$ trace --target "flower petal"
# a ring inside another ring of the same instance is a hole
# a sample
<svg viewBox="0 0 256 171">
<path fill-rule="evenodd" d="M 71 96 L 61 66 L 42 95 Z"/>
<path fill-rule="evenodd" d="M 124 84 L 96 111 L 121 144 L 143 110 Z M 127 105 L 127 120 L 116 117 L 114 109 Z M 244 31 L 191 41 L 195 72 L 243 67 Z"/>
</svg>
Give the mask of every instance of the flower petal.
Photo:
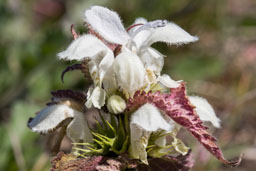
<svg viewBox="0 0 256 171">
<path fill-rule="evenodd" d="M 100 53 L 104 53 L 107 56 L 113 56 L 113 52 L 101 41 L 99 39 L 92 35 L 86 34 L 88 35 L 84 35 L 73 41 L 66 50 L 57 54 L 57 57 L 58 55 L 59 59 L 72 60 L 76 60 L 80 61 L 84 60 L 84 58 L 88 57 L 92 59 L 92 58 Z"/>
<path fill-rule="evenodd" d="M 91 88 L 89 89 L 87 95 L 87 100 L 85 104 L 87 108 L 91 108 L 93 106 L 99 109 L 105 104 L 106 93 L 104 89 L 103 89 L 98 86 L 94 88 L 95 89 Z"/>
<path fill-rule="evenodd" d="M 130 126 L 130 142 L 131 142 L 129 150 L 129 154 L 131 158 L 136 159 L 140 159 L 143 163 L 148 164 L 147 159 L 147 155 L 146 148 L 148 144 L 148 142 L 151 132 L 143 129 L 135 124 L 131 123 Z"/>
<path fill-rule="evenodd" d="M 160 74 L 164 65 L 164 55 L 163 55 L 155 49 L 153 48 L 147 48 L 147 50 L 143 52 L 144 53 L 137 55 L 141 57 L 140 58 L 146 69 L 151 69 L 149 70 L 155 71 L 153 72 L 157 75 L 161 75 Z"/>
<path fill-rule="evenodd" d="M 108 54 L 104 53 L 100 53 L 97 55 L 88 63 L 89 69 L 90 74 L 94 82 L 94 84 L 95 86 L 100 85 L 102 84 L 102 80 L 103 80 L 106 73 L 112 65 L 114 60 L 113 54 L 111 53 Z"/>
<path fill-rule="evenodd" d="M 74 111 L 74 118 L 70 123 L 67 128 L 66 132 L 68 137 L 73 141 L 71 142 L 82 142 L 80 141 L 91 143 L 93 138 L 90 131 L 90 130 L 86 121 L 83 113 L 76 111 Z"/>
<path fill-rule="evenodd" d="M 87 56 L 90 60 L 91 59 L 89 63 L 89 70 L 92 78 L 95 84 L 101 84 L 101 82 L 106 72 L 112 64 L 114 60 L 114 55 L 112 51 L 102 42 L 94 36 L 90 35 L 84 35 L 73 41 L 69 47 L 64 51 L 58 54 L 58 55 L 60 59 L 73 60 L 80 60 L 78 61 L 84 60 Z"/>
<path fill-rule="evenodd" d="M 112 68 L 111 66 L 108 71 L 106 73 L 103 80 L 103 86 L 106 91 L 108 95 L 112 95 L 118 88 L 118 85 L 116 77 L 114 70 L 113 66 Z"/>
<path fill-rule="evenodd" d="M 197 113 L 202 121 L 208 121 L 212 123 L 212 125 L 218 128 L 220 128 L 220 120 L 216 115 L 213 108 L 212 107 L 208 102 L 207 100 L 201 97 L 195 96 L 189 96 L 189 101 L 196 107 L 195 109 Z"/>
<path fill-rule="evenodd" d="M 120 18 L 117 13 L 106 8 L 99 6 L 94 6 L 90 8 L 91 9 L 85 11 L 85 21 L 93 27 L 103 38 L 112 43 L 121 44 L 125 44 L 129 39 L 130 38 L 128 34 L 124 28 Z"/>
<path fill-rule="evenodd" d="M 32 120 L 28 122 L 28 126 L 32 131 L 44 134 L 47 133 L 51 132 L 58 128 L 62 126 L 63 122 L 65 122 L 65 120 L 67 120 L 66 122 L 70 122 L 74 117 L 74 110 L 66 105 L 62 104 L 57 104 L 59 105 L 55 105 L 49 106 L 40 111 Z"/>
<path fill-rule="evenodd" d="M 173 23 L 169 22 L 166 26 L 162 27 L 158 27 L 153 30 L 150 35 L 145 42 L 144 41 L 143 48 L 145 48 L 151 46 L 153 43 L 158 42 L 164 42 L 170 45 L 179 45 L 197 41 L 199 39 L 196 37 L 192 36 L 184 30 L 177 25 Z"/>
<path fill-rule="evenodd" d="M 176 88 L 180 86 L 180 83 L 171 79 L 169 75 L 165 74 L 162 75 L 157 78 L 159 82 L 163 85 L 168 88 Z"/>
<path fill-rule="evenodd" d="M 147 157 L 146 146 L 147 148 L 149 138 L 152 132 L 158 131 L 161 130 L 166 130 L 164 131 L 170 130 L 172 126 L 166 121 L 158 109 L 154 106 L 150 104 L 145 104 L 132 114 L 131 119 L 130 125 L 131 137 L 130 141 L 131 141 L 130 151 L 130 155 L 134 158 L 139 159 L 143 162 L 147 164 Z"/>
<path fill-rule="evenodd" d="M 139 126 L 143 129 L 147 131 L 152 131 L 152 132 L 162 129 L 160 130 L 164 130 L 168 131 L 171 129 L 171 125 L 167 122 L 160 112 L 154 105 L 147 103 L 142 106 L 136 111 L 132 114 L 131 119 L 131 123 L 135 124 Z"/>
<path fill-rule="evenodd" d="M 141 61 L 138 56 L 133 53 L 129 51 L 125 51 L 118 55 L 115 60 L 113 64 L 113 67 L 115 75 L 116 75 L 117 81 L 122 90 L 126 93 L 133 95 L 133 93 L 141 88 L 146 85 L 146 72 L 144 67 Z"/>
</svg>

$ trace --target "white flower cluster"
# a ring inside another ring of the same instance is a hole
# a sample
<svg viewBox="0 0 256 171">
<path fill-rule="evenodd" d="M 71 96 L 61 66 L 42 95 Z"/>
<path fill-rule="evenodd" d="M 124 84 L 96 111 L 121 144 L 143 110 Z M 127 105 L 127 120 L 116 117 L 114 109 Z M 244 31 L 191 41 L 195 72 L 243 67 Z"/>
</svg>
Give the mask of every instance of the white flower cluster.
<svg viewBox="0 0 256 171">
<path fill-rule="evenodd" d="M 86 58 L 91 60 L 88 64 L 90 74 L 94 84 L 93 88 L 90 88 L 87 94 L 87 99 L 85 104 L 87 108 L 96 108 L 100 109 L 105 105 L 111 114 L 121 114 L 125 111 L 128 99 L 133 97 L 135 91 L 148 91 L 153 89 L 152 87 L 160 86 L 161 88 L 166 90 L 179 87 L 182 81 L 173 81 L 167 74 L 160 75 L 164 64 L 164 56 L 150 45 L 157 42 L 163 42 L 169 45 L 180 45 L 198 41 L 197 37 L 192 36 L 174 23 L 164 20 L 148 21 L 142 17 L 135 20 L 134 24 L 126 30 L 123 25 L 117 13 L 103 7 L 98 6 L 94 6 L 85 11 L 85 21 L 91 29 L 102 37 L 103 41 L 95 35 L 91 34 L 85 34 L 74 40 L 66 50 L 58 54 L 59 59 L 83 61 Z M 155 157 L 168 153 L 168 148 L 162 148 L 158 151 L 147 152 L 148 143 L 150 138 L 158 133 L 162 134 L 156 138 L 153 143 L 160 147 L 167 147 L 166 135 L 171 135 L 174 139 L 169 147 L 174 147 L 176 151 L 185 155 L 188 149 L 176 136 L 180 126 L 156 107 L 148 103 L 142 106 L 133 113 L 129 114 L 130 136 L 130 144 L 129 153 L 132 158 L 139 159 L 147 164 L 147 155 Z M 205 99 L 198 97 L 189 97 L 191 104 L 195 106 L 200 119 L 204 121 L 209 121 L 216 127 L 220 127 L 220 122 L 209 103 Z M 52 118 L 58 112 L 58 117 L 65 113 L 72 114 L 70 118 L 80 117 L 79 113 L 72 111 L 70 107 L 64 111 L 64 107 L 59 105 L 47 108 L 38 114 L 38 119 L 34 120 L 30 125 L 34 131 L 41 132 L 42 127 L 52 122 L 49 120 L 42 125 L 42 116 Z M 78 134 L 89 127 L 85 124 L 79 124 L 74 129 L 70 129 L 68 132 L 73 141 L 80 139 L 86 142 L 90 140 L 92 135 L 87 131 Z M 104 41 L 114 45 L 120 49 L 116 54 Z M 73 122 L 82 121 L 78 119 L 74 119 Z"/>
</svg>

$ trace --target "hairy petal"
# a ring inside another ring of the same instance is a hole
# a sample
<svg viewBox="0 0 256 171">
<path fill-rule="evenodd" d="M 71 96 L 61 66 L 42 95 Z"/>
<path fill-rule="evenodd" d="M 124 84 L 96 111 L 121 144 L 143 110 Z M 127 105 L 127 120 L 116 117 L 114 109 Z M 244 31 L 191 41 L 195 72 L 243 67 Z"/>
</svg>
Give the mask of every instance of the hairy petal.
<svg viewBox="0 0 256 171">
<path fill-rule="evenodd" d="M 171 125 L 167 122 L 160 112 L 154 105 L 147 103 L 142 106 L 135 112 L 132 114 L 131 119 L 131 123 L 139 126 L 143 129 L 147 131 L 151 131 L 154 132 L 161 129 L 162 130 L 168 131 L 171 129 Z"/>
<path fill-rule="evenodd" d="M 148 164 L 147 159 L 147 155 L 146 148 L 148 144 L 148 142 L 151 132 L 149 131 L 147 131 L 141 128 L 135 124 L 131 123 L 130 126 L 130 144 L 129 153 L 130 157 L 136 159 L 140 159 L 143 163 Z"/>
<path fill-rule="evenodd" d="M 59 59 L 72 60 L 76 60 L 80 61 L 84 60 L 85 57 L 93 58 L 93 57 L 102 52 L 104 52 L 108 55 L 111 55 L 112 51 L 101 41 L 99 39 L 92 35 L 86 34 L 88 35 L 83 35 L 72 42 L 66 50 L 57 54 L 59 58 Z"/>
<path fill-rule="evenodd" d="M 85 21 L 91 25 L 93 29 L 99 33 L 104 39 L 112 43 L 121 44 L 125 44 L 129 39 L 130 38 L 128 34 L 124 28 L 120 18 L 117 13 L 106 8 L 98 6 L 94 6 L 87 10 L 85 12 Z"/>
<path fill-rule="evenodd" d="M 177 25 L 173 23 L 168 23 L 166 26 L 162 27 L 158 27 L 153 30 L 144 43 L 142 48 L 146 48 L 151 46 L 153 43 L 158 42 L 163 42 L 168 44 L 169 45 L 179 45 L 197 41 L 199 39 L 196 37 L 192 36 L 180 27 Z"/>
<path fill-rule="evenodd" d="M 216 115 L 213 108 L 212 107 L 208 102 L 207 100 L 201 97 L 195 96 L 190 96 L 188 97 L 192 105 L 193 105 L 197 108 L 195 108 L 196 112 L 202 121 L 208 121 L 212 123 L 212 125 L 218 128 L 220 128 L 220 120 Z"/>
<path fill-rule="evenodd" d="M 55 105 L 52 105 L 47 107 L 42 110 L 33 118 L 29 120 L 28 125 L 28 126 L 32 131 L 44 134 L 51 132 L 62 126 L 67 126 L 67 136 L 74 142 L 78 142 L 81 140 L 85 142 L 90 142 L 92 137 L 87 124 L 84 117 L 84 114 L 64 104 L 59 104 Z"/>
<path fill-rule="evenodd" d="M 37 113 L 36 117 L 31 119 L 28 123 L 28 127 L 33 131 L 38 133 L 42 133 L 43 134 L 51 132 L 60 127 L 63 125 L 65 120 L 68 120 L 65 122 L 69 122 L 73 119 L 75 111 L 71 108 L 63 104 L 57 104 L 59 105 L 55 105 L 49 106 Z"/>
<path fill-rule="evenodd" d="M 146 72 L 144 67 L 141 61 L 138 56 L 133 53 L 129 51 L 125 51 L 118 55 L 115 60 L 113 64 L 113 68 L 119 85 L 123 91 L 132 95 L 135 91 L 140 89 L 141 88 L 146 85 Z"/>
<path fill-rule="evenodd" d="M 164 55 L 163 55 L 155 49 L 153 48 L 149 48 L 141 54 L 139 54 L 140 58 L 146 69 L 149 69 L 153 71 L 156 75 L 160 75 L 161 72 L 164 65 Z"/>
<path fill-rule="evenodd" d="M 114 55 L 112 51 L 102 42 L 94 36 L 90 35 L 84 35 L 73 41 L 69 47 L 64 51 L 58 54 L 58 55 L 60 59 L 75 60 L 84 61 L 85 59 L 86 58 L 91 60 L 88 62 L 89 66 L 89 70 L 94 83 L 101 83 L 102 80 L 107 70 L 111 67 L 114 60 Z"/>
<path fill-rule="evenodd" d="M 194 109 L 195 107 L 191 105 L 187 96 L 186 95 L 186 91 L 184 83 L 179 86 L 181 87 L 171 89 L 171 94 L 163 94 L 159 92 L 154 93 L 150 92 L 147 93 L 143 92 L 142 93 L 138 92 L 135 93 L 134 97 L 128 100 L 127 109 L 128 111 L 136 109 L 145 103 L 149 103 L 153 104 L 172 118 L 176 122 L 184 127 L 194 136 L 195 136 L 202 145 L 217 158 L 224 163 L 233 167 L 235 167 L 239 165 L 241 161 L 241 157 L 237 160 L 233 161 L 229 161 L 225 159 L 220 149 L 216 143 L 216 139 L 207 132 L 207 127 L 203 125 L 203 124 L 199 117 L 196 113 Z"/>
<path fill-rule="evenodd" d="M 147 164 L 147 157 L 146 146 L 147 148 L 149 138 L 152 132 L 156 132 L 157 131 L 162 130 L 166 131 L 171 129 L 171 125 L 167 122 L 156 107 L 151 104 L 145 104 L 142 106 L 136 111 L 132 114 L 131 119 L 130 125 L 131 135 L 130 139 L 131 143 L 130 150 L 130 155 L 134 158 L 139 159 L 143 162 Z"/>
<path fill-rule="evenodd" d="M 180 83 L 176 81 L 172 80 L 170 76 L 166 74 L 164 74 L 162 75 L 157 78 L 159 82 L 163 85 L 168 88 L 176 88 L 180 86 Z"/>
<path fill-rule="evenodd" d="M 116 77 L 115 72 L 113 67 L 110 67 L 108 71 L 106 73 L 103 80 L 103 86 L 106 91 L 108 95 L 112 95 L 118 88 L 117 78 Z"/>
<path fill-rule="evenodd" d="M 81 141 L 91 143 L 89 142 L 93 142 L 92 139 L 93 138 L 92 136 L 86 120 L 85 119 L 84 113 L 83 113 L 76 111 L 74 113 L 74 118 L 67 127 L 66 133 L 68 137 L 73 141 L 71 142 L 79 142 Z"/>
<path fill-rule="evenodd" d="M 105 93 L 104 89 L 103 89 L 98 86 L 94 88 L 90 88 L 88 91 L 87 96 L 87 100 L 85 104 L 87 108 L 91 108 L 93 106 L 99 109 L 105 104 L 106 93 Z"/>
</svg>

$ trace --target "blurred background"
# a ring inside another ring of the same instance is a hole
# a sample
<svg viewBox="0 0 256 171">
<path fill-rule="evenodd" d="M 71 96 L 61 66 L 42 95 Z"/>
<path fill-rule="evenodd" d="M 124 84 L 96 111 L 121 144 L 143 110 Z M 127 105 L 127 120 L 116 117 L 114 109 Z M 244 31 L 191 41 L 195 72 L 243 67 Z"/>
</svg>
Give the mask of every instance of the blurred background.
<svg viewBox="0 0 256 171">
<path fill-rule="evenodd" d="M 136 17 L 143 17 L 149 20 L 166 19 L 176 23 L 193 35 L 199 36 L 200 40 L 195 43 L 179 47 L 175 46 L 168 47 L 164 44 L 158 43 L 153 46 L 167 56 L 163 73 L 167 73 L 175 80 L 185 80 L 187 84 L 189 94 L 204 96 L 213 106 L 218 116 L 222 121 L 222 129 L 209 129 L 217 139 L 225 155 L 229 159 L 236 157 L 241 153 L 245 154 L 241 165 L 234 170 L 240 171 L 249 170 L 254 170 L 256 166 L 256 72 L 256 0 L 250 0 L 167 0 L 78 0 L 74 1 L 60 0 L 0 0 L 0 170 L 6 171 L 25 170 L 39 171 L 49 170 L 51 156 L 50 151 L 51 147 L 49 142 L 55 135 L 41 136 L 30 131 L 26 125 L 29 117 L 33 117 L 38 110 L 42 109 L 49 100 L 51 91 L 61 89 L 85 90 L 87 83 L 80 72 L 76 71 L 66 74 L 65 83 L 61 82 L 60 76 L 63 69 L 72 62 L 57 61 L 56 54 L 64 49 L 73 40 L 70 30 L 70 25 L 75 23 L 77 31 L 81 33 L 86 31 L 83 25 L 83 16 L 84 10 L 94 4 L 103 5 L 118 12 L 123 20 L 126 27 L 130 25 Z M 190 135 L 185 130 L 179 135 L 192 150 L 196 162 L 193 170 L 225 170 L 231 170 L 213 157 Z M 71 148 L 67 139 L 62 144 L 62 150 L 67 151 Z"/>
</svg>

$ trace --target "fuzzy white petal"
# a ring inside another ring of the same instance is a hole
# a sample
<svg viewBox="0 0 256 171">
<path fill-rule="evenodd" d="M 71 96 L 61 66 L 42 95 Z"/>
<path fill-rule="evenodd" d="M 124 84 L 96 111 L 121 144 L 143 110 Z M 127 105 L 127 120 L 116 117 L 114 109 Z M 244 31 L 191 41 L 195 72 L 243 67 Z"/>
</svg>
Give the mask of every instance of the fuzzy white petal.
<svg viewBox="0 0 256 171">
<path fill-rule="evenodd" d="M 149 138 L 151 133 L 150 131 L 146 131 L 142 129 L 135 124 L 130 124 L 130 140 L 131 144 L 129 150 L 129 154 L 131 158 L 136 159 L 140 159 L 143 163 L 148 164 L 147 160 L 147 156 L 146 147 L 147 147 Z"/>
<path fill-rule="evenodd" d="M 80 37 L 72 42 L 66 50 L 57 54 L 59 58 L 59 59 L 72 60 L 77 60 L 79 61 L 84 60 L 85 57 L 89 57 L 91 59 L 101 53 L 105 54 L 107 56 L 113 56 L 114 59 L 113 53 L 103 42 L 94 36 L 92 35 L 84 35 Z"/>
<path fill-rule="evenodd" d="M 160 83 L 166 87 L 171 88 L 176 88 L 180 86 L 180 83 L 176 81 L 172 80 L 170 76 L 166 74 L 164 74 L 160 76 L 156 79 L 160 82 Z"/>
<path fill-rule="evenodd" d="M 84 117 L 84 114 L 76 110 L 75 110 L 68 106 L 63 104 L 58 104 L 56 105 L 52 105 L 45 108 L 39 112 L 33 120 L 28 123 L 28 125 L 32 130 L 32 131 L 40 133 L 47 133 L 53 130 L 54 130 L 60 126 L 63 126 L 62 123 L 66 121 L 68 126 L 67 127 L 67 136 L 74 142 L 78 142 L 81 140 L 85 142 L 90 142 L 90 141 L 92 137 Z"/>
<path fill-rule="evenodd" d="M 154 132 L 162 130 L 166 131 L 170 130 L 172 126 L 166 121 L 158 109 L 154 106 L 150 104 L 145 104 L 132 114 L 131 118 L 130 127 L 131 135 L 130 142 L 131 140 L 130 153 L 131 157 L 136 159 L 140 159 L 142 162 L 147 163 L 147 154 L 146 149 L 148 142 L 150 136 L 152 132 Z M 160 143 L 164 143 L 166 142 L 162 142 Z"/>
<path fill-rule="evenodd" d="M 143 129 L 147 131 L 151 131 L 153 132 L 159 130 L 166 130 L 166 131 L 170 130 L 171 125 L 170 125 L 155 106 L 151 104 L 145 104 L 132 114 L 131 119 L 131 123 L 139 126 Z"/>
<path fill-rule="evenodd" d="M 123 91 L 132 95 L 133 93 L 141 88 L 146 85 L 146 72 L 144 67 L 141 61 L 138 56 L 131 52 L 127 51 L 125 51 L 118 55 L 115 60 L 113 64 L 113 68 L 119 85 Z"/>
<path fill-rule="evenodd" d="M 98 86 L 93 89 L 94 88 L 90 88 L 87 93 L 87 100 L 85 104 L 87 108 L 91 108 L 93 106 L 99 109 L 105 104 L 106 93 L 104 89 L 103 89 Z"/>
<path fill-rule="evenodd" d="M 170 45 L 177 45 L 186 44 L 192 42 L 194 42 L 198 40 L 198 38 L 194 36 L 192 36 L 180 27 L 177 25 L 173 23 L 168 23 L 166 26 L 162 27 L 158 27 L 153 30 L 152 31 L 150 35 L 144 43 L 143 46 L 144 48 L 151 46 L 153 43 L 158 42 L 164 42 Z"/>
<path fill-rule="evenodd" d="M 106 8 L 98 6 L 94 6 L 87 10 L 85 12 L 85 21 L 92 26 L 92 28 L 96 30 L 103 38 L 112 43 L 121 44 L 125 44 L 128 40 L 130 38 L 123 25 L 120 18 L 117 13 Z"/>
<path fill-rule="evenodd" d="M 139 55 L 141 60 L 144 65 L 146 69 L 150 69 L 150 70 L 154 71 L 155 74 L 160 75 L 161 72 L 164 65 L 164 55 L 163 55 L 155 49 L 153 48 L 147 48 L 147 50 L 143 53 Z"/>
<path fill-rule="evenodd" d="M 102 83 L 102 81 L 106 73 L 112 65 L 114 60 L 114 57 L 112 52 L 110 53 L 101 52 L 94 57 L 92 59 L 88 64 L 89 66 L 89 71 L 92 78 L 95 86 L 97 85 L 101 85 Z"/>
<path fill-rule="evenodd" d="M 71 120 L 74 116 L 74 110 L 71 108 L 63 104 L 58 104 L 60 105 L 55 105 L 49 106 L 40 111 L 31 122 L 28 123 L 28 125 L 34 132 L 43 133 L 43 134 L 53 130 L 60 126 L 59 124 L 65 120 L 70 118 Z"/>
<path fill-rule="evenodd" d="M 90 132 L 87 122 L 83 113 L 76 111 L 74 111 L 74 118 L 70 123 L 67 128 L 67 135 L 72 141 L 73 142 L 80 142 L 82 140 L 84 142 L 92 142 L 92 138 L 93 138 Z"/>
<path fill-rule="evenodd" d="M 216 115 L 213 108 L 212 107 L 208 102 L 207 100 L 201 97 L 195 96 L 189 96 L 189 99 L 192 105 L 194 105 L 196 107 L 195 109 L 197 113 L 202 121 L 208 121 L 212 123 L 212 125 L 218 128 L 220 127 L 220 120 Z"/>
<path fill-rule="evenodd" d="M 118 88 L 118 85 L 115 73 L 113 67 L 110 67 L 108 71 L 106 73 L 103 80 L 103 86 L 106 91 L 108 95 L 112 95 Z"/>
</svg>

